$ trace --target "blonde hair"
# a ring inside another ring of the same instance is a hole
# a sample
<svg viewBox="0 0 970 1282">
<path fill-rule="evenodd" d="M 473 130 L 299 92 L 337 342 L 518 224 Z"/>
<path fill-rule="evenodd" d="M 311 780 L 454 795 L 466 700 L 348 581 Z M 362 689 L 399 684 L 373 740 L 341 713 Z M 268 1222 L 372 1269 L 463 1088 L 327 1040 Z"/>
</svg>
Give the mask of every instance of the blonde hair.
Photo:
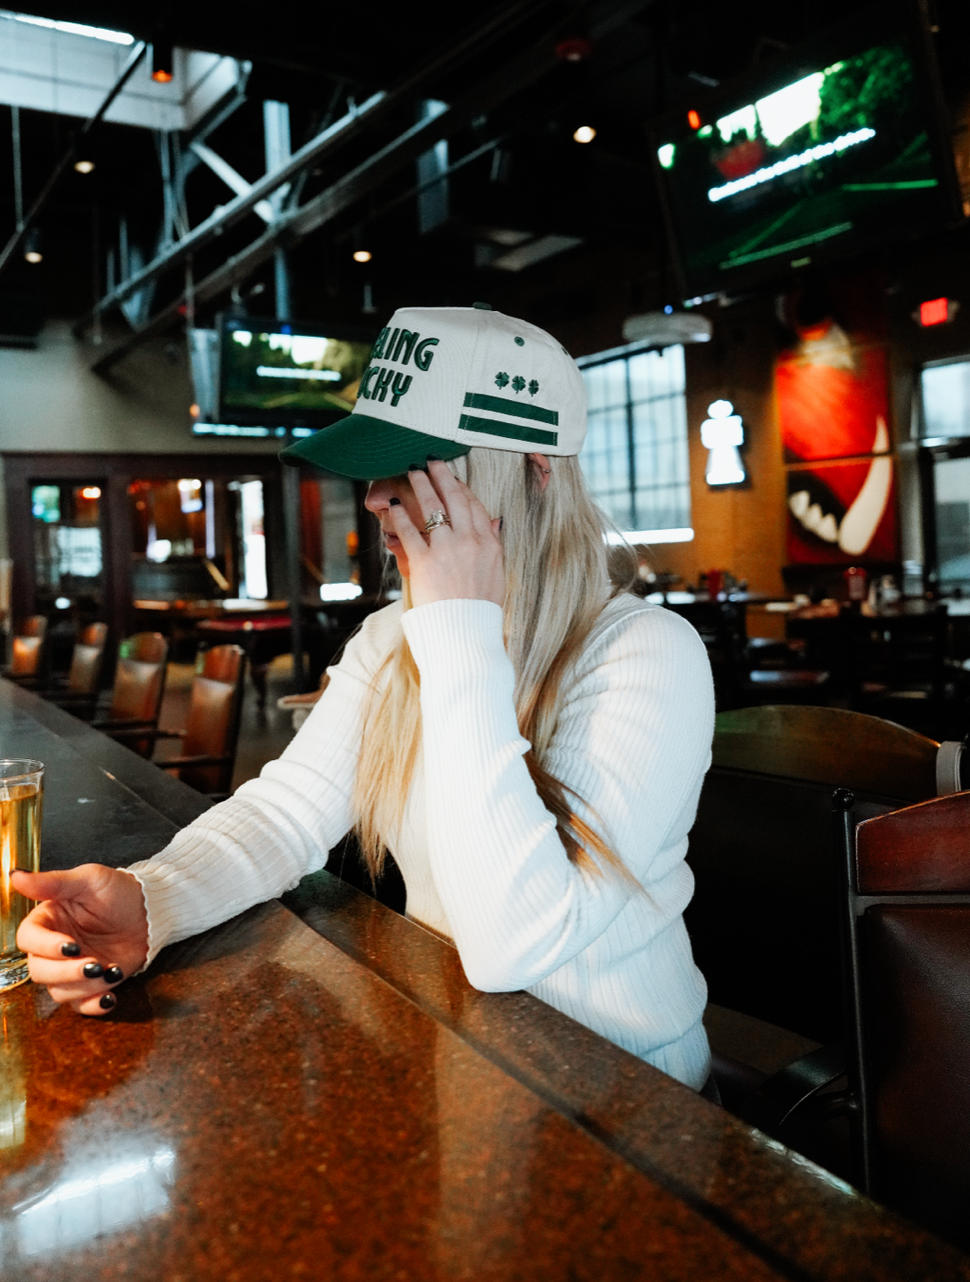
<svg viewBox="0 0 970 1282">
<path fill-rule="evenodd" d="M 449 466 L 471 487 L 492 518 L 501 516 L 506 588 L 503 637 L 515 674 L 515 706 L 520 733 L 532 745 L 524 758 L 540 798 L 553 816 L 568 858 L 587 872 L 601 871 L 595 858 L 627 879 L 631 876 L 603 838 L 575 813 L 565 786 L 544 767 L 562 707 L 563 681 L 613 591 L 608 570 L 603 517 L 590 498 L 576 457 L 551 457 L 549 483 L 543 491 L 527 455 L 517 452 L 475 448 Z M 418 670 L 403 633 L 374 679 L 365 721 L 354 798 L 357 834 L 365 862 L 375 880 L 399 831 L 421 743 L 420 684 Z M 636 566 L 626 569 L 620 588 L 631 585 Z M 409 608 L 408 584 L 404 580 L 404 605 Z"/>
</svg>

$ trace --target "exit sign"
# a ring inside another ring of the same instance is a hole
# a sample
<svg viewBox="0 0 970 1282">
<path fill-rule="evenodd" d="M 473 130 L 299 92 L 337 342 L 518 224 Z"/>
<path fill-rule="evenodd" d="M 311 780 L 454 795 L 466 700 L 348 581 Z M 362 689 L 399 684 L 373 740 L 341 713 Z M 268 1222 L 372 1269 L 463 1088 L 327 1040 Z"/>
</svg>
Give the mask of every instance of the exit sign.
<svg viewBox="0 0 970 1282">
<path fill-rule="evenodd" d="M 923 327 L 930 327 L 951 322 L 955 316 L 959 305 L 956 301 L 942 297 L 922 302 L 919 306 L 918 315 L 919 324 Z"/>
</svg>

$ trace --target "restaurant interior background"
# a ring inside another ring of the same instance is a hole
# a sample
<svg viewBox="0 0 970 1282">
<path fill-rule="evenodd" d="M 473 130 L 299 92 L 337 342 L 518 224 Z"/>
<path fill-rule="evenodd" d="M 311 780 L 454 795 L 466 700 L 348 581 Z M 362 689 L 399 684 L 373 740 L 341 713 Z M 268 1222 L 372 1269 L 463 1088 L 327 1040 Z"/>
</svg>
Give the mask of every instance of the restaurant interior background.
<svg viewBox="0 0 970 1282">
<path fill-rule="evenodd" d="M 315 690 L 324 667 L 362 617 L 398 593 L 359 483 L 278 462 L 278 451 L 383 390 L 369 353 L 410 352 L 416 336 L 381 329 L 398 306 L 490 306 L 548 329 L 580 363 L 589 393 L 589 436 L 581 459 L 594 496 L 639 560 L 638 591 L 691 620 L 709 648 L 720 714 L 688 856 L 697 889 L 684 917 L 711 998 L 705 1016 L 724 1111 L 613 1046 L 524 993 L 479 994 L 466 984 L 453 948 L 402 917 L 403 881 L 369 882 L 346 843 L 283 900 L 327 943 L 312 993 L 351 969 L 344 1002 L 365 1025 L 393 997 L 368 1077 L 357 1041 L 346 1069 L 330 1019 L 303 1010 L 305 938 L 280 972 L 293 924 L 276 904 L 188 945 L 187 964 L 153 972 L 154 1014 L 109 1020 L 76 1054 L 44 1013 L 58 1100 L 65 1059 L 97 1063 L 97 1045 L 157 1045 L 161 1076 L 131 1075 L 154 1109 L 212 1090 L 171 1132 L 203 1146 L 178 1213 L 149 1226 L 181 1253 L 186 1235 L 204 1240 L 197 1277 L 219 1275 L 218 1251 L 238 1249 L 280 1271 L 320 1269 L 319 1239 L 288 1235 L 292 1199 L 331 1182 L 304 1124 L 308 1100 L 323 1100 L 321 1135 L 342 1134 L 348 1155 L 333 1163 L 339 1267 L 382 1276 L 430 1187 L 398 1051 L 400 1027 L 438 1021 L 413 1070 L 427 1095 L 431 1155 L 462 1231 L 447 1241 L 447 1276 L 477 1272 L 499 1233 L 523 1244 L 528 1276 L 635 1276 L 680 1258 L 671 1276 L 728 1276 L 724 1239 L 742 1244 L 731 1277 L 970 1277 L 925 1262 L 955 1258 L 856 1192 L 867 1192 L 966 1249 L 969 1139 L 966 948 L 936 954 L 905 1015 L 887 1036 L 909 1067 L 890 1081 L 903 1152 L 893 1176 L 873 1179 L 857 1149 L 873 1131 L 864 1111 L 860 969 L 858 888 L 849 869 L 856 818 L 921 856 L 925 834 L 905 827 L 915 813 L 950 816 L 952 867 L 917 886 L 929 914 L 968 914 L 964 814 L 970 696 L 970 7 L 965 0 L 694 0 L 490 0 L 477 6 L 279 7 L 100 0 L 30 0 L 29 11 L 0 12 L 0 667 L 22 637 L 28 658 L 48 644 L 47 671 L 3 672 L 0 718 L 56 757 L 45 807 L 45 857 L 124 865 L 278 756 L 307 707 L 275 701 Z M 138 1218 L 116 1189 L 183 1162 L 177 1142 L 141 1164 L 67 1184 L 84 1216 L 52 1198 L 0 1205 L 0 1261 L 15 1218 L 101 1248 L 99 1215 Z M 548 1188 L 505 1096 L 467 1085 L 483 1066 L 560 1112 L 591 1149 L 579 1160 L 551 1128 Z M 100 697 L 63 688 L 84 629 L 100 623 Z M 29 1076 L 21 1062 L 0 1102 L 0 1150 L 23 1141 Z M 196 1190 L 196 1172 L 241 1179 L 239 1212 Z M 240 938 L 269 929 L 242 1005 Z M 267 1124 L 265 1146 L 212 1161 L 214 1115 L 227 1149 Z M 637 1240 L 628 1270 L 596 1254 L 618 1227 Z M 636 1186 L 594 1173 L 609 1150 L 644 1177 Z M 831 854 L 833 787 L 844 798 L 839 888 Z M 527 381 L 515 367 L 495 374 L 498 395 L 524 395 Z M 78 824 L 76 804 L 103 800 L 103 826 Z M 455 1068 L 455 1084 L 438 1090 L 425 1053 Z M 551 1242 L 571 1257 L 560 1273 L 535 1262 Z M 140 671 L 139 715 L 115 702 Z M 822 1116 L 817 1127 L 789 1106 L 788 1089 Z M 375 1242 L 381 1257 L 370 1272 L 352 1252 Z M 785 1077 L 769 1117 L 759 1091 Z M 257 1243 L 247 1220 L 285 1226 Z M 314 1169 L 261 1164 L 278 1151 Z M 111 1076 L 140 1062 L 110 1050 Z M 671 1223 L 687 1242 L 660 1256 Z M 448 1172 L 451 1142 L 473 1161 Z M 351 895 L 330 870 L 382 901 Z M 264 1216 L 251 1178 L 273 1193 Z"/>
<path fill-rule="evenodd" d="M 4 470 L 0 556 L 13 558 L 12 616 L 46 613 L 64 647 L 78 625 L 103 616 L 118 638 L 136 626 L 134 600 L 300 599 L 309 648 L 323 604 L 334 615 L 379 592 L 381 565 L 359 487 L 305 470 L 299 486 L 275 466 L 277 448 L 352 403 L 362 354 L 398 304 L 466 305 L 479 299 L 550 329 L 583 364 L 592 398 L 586 474 L 614 524 L 642 549 L 643 572 L 676 589 L 702 588 L 711 569 L 760 597 L 845 595 L 843 571 L 854 564 L 914 595 L 970 589 L 970 318 L 966 220 L 970 199 L 970 72 L 958 52 L 970 31 L 962 3 L 819 4 L 797 11 L 756 0 L 734 5 L 608 0 L 577 7 L 542 0 L 484 9 L 469 26 L 450 6 L 433 4 L 419 25 L 395 10 L 364 40 L 348 14 L 312 31 L 300 5 L 268 24 L 259 6 L 238 5 L 231 27 L 201 7 L 173 4 L 142 20 L 112 0 L 51 3 L 0 16 L 0 93 L 10 125 L 0 136 L 4 257 L 0 266 L 0 449 Z M 260 351 L 269 363 L 319 367 L 303 398 L 267 375 L 271 396 L 231 363 Z M 697 248 L 725 230 L 776 215 L 779 190 L 806 197 L 717 264 Z M 739 471 L 711 484 L 710 413 L 726 415 L 740 430 Z M 839 199 L 867 209 L 833 225 L 821 172 L 838 165 Z M 84 126 L 145 40 L 150 43 L 100 123 Z M 751 607 L 748 630 L 780 641 L 785 614 Z M 721 189 L 691 204 L 698 150 Z M 885 63 L 896 49 L 907 69 L 866 100 Z M 286 185 L 253 189 L 264 174 L 288 165 Z M 862 493 L 879 511 L 859 539 Z M 346 350 L 344 375 L 322 351 L 327 341 Z M 849 123 L 839 123 L 837 94 L 853 93 Z M 799 188 L 791 166 L 817 174 Z"/>
</svg>

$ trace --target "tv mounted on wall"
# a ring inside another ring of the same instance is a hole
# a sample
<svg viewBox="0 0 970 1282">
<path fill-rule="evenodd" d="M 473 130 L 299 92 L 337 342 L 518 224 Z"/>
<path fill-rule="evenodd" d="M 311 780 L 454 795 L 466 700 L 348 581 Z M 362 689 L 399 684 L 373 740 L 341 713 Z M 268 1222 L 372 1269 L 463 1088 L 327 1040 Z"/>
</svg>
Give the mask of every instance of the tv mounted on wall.
<svg viewBox="0 0 970 1282">
<path fill-rule="evenodd" d="M 374 338 L 373 332 L 347 325 L 311 325 L 248 317 L 224 317 L 220 327 L 220 416 L 225 423 L 317 427 L 352 410 Z"/>
<path fill-rule="evenodd" d="M 931 229 L 960 216 L 959 197 L 952 154 L 941 121 L 931 47 L 918 7 L 889 1 L 790 57 L 785 57 L 663 124 L 655 134 L 658 172 L 686 296 L 700 296 L 741 288 Z"/>
</svg>

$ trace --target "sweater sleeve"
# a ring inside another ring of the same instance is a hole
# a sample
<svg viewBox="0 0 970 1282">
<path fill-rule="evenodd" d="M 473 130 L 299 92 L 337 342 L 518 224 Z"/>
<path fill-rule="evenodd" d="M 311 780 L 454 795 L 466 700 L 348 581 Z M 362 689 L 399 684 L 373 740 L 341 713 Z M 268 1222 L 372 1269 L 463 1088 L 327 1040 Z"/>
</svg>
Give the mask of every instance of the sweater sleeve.
<svg viewBox="0 0 970 1282">
<path fill-rule="evenodd" d="M 241 786 L 231 799 L 214 807 L 184 829 L 160 853 L 127 869 L 142 885 L 148 915 L 150 947 L 147 966 L 162 947 L 213 926 L 296 885 L 306 873 L 324 867 L 328 852 L 351 827 L 351 800 L 359 755 L 363 704 L 377 664 L 374 631 L 382 631 L 380 616 L 374 616 L 348 645 L 341 663 L 330 670 L 330 683 L 307 720 L 280 758 L 267 764 L 259 777 Z"/>
<path fill-rule="evenodd" d="M 637 890 L 608 868 L 600 875 L 584 872 L 567 859 L 552 816 L 540 800 L 523 758 L 530 745 L 519 735 L 513 701 L 514 673 L 503 644 L 501 608 L 486 601 L 446 600 L 406 612 L 403 627 L 420 671 L 429 856 L 437 889 L 470 983 L 488 992 L 533 987 L 601 936 Z M 629 613 L 597 639 L 569 688 L 546 766 L 565 786 L 579 813 L 606 841 L 647 893 L 681 863 L 703 775 L 709 763 L 713 721 L 713 693 L 707 653 L 693 629 L 668 611 L 646 610 Z"/>
</svg>

